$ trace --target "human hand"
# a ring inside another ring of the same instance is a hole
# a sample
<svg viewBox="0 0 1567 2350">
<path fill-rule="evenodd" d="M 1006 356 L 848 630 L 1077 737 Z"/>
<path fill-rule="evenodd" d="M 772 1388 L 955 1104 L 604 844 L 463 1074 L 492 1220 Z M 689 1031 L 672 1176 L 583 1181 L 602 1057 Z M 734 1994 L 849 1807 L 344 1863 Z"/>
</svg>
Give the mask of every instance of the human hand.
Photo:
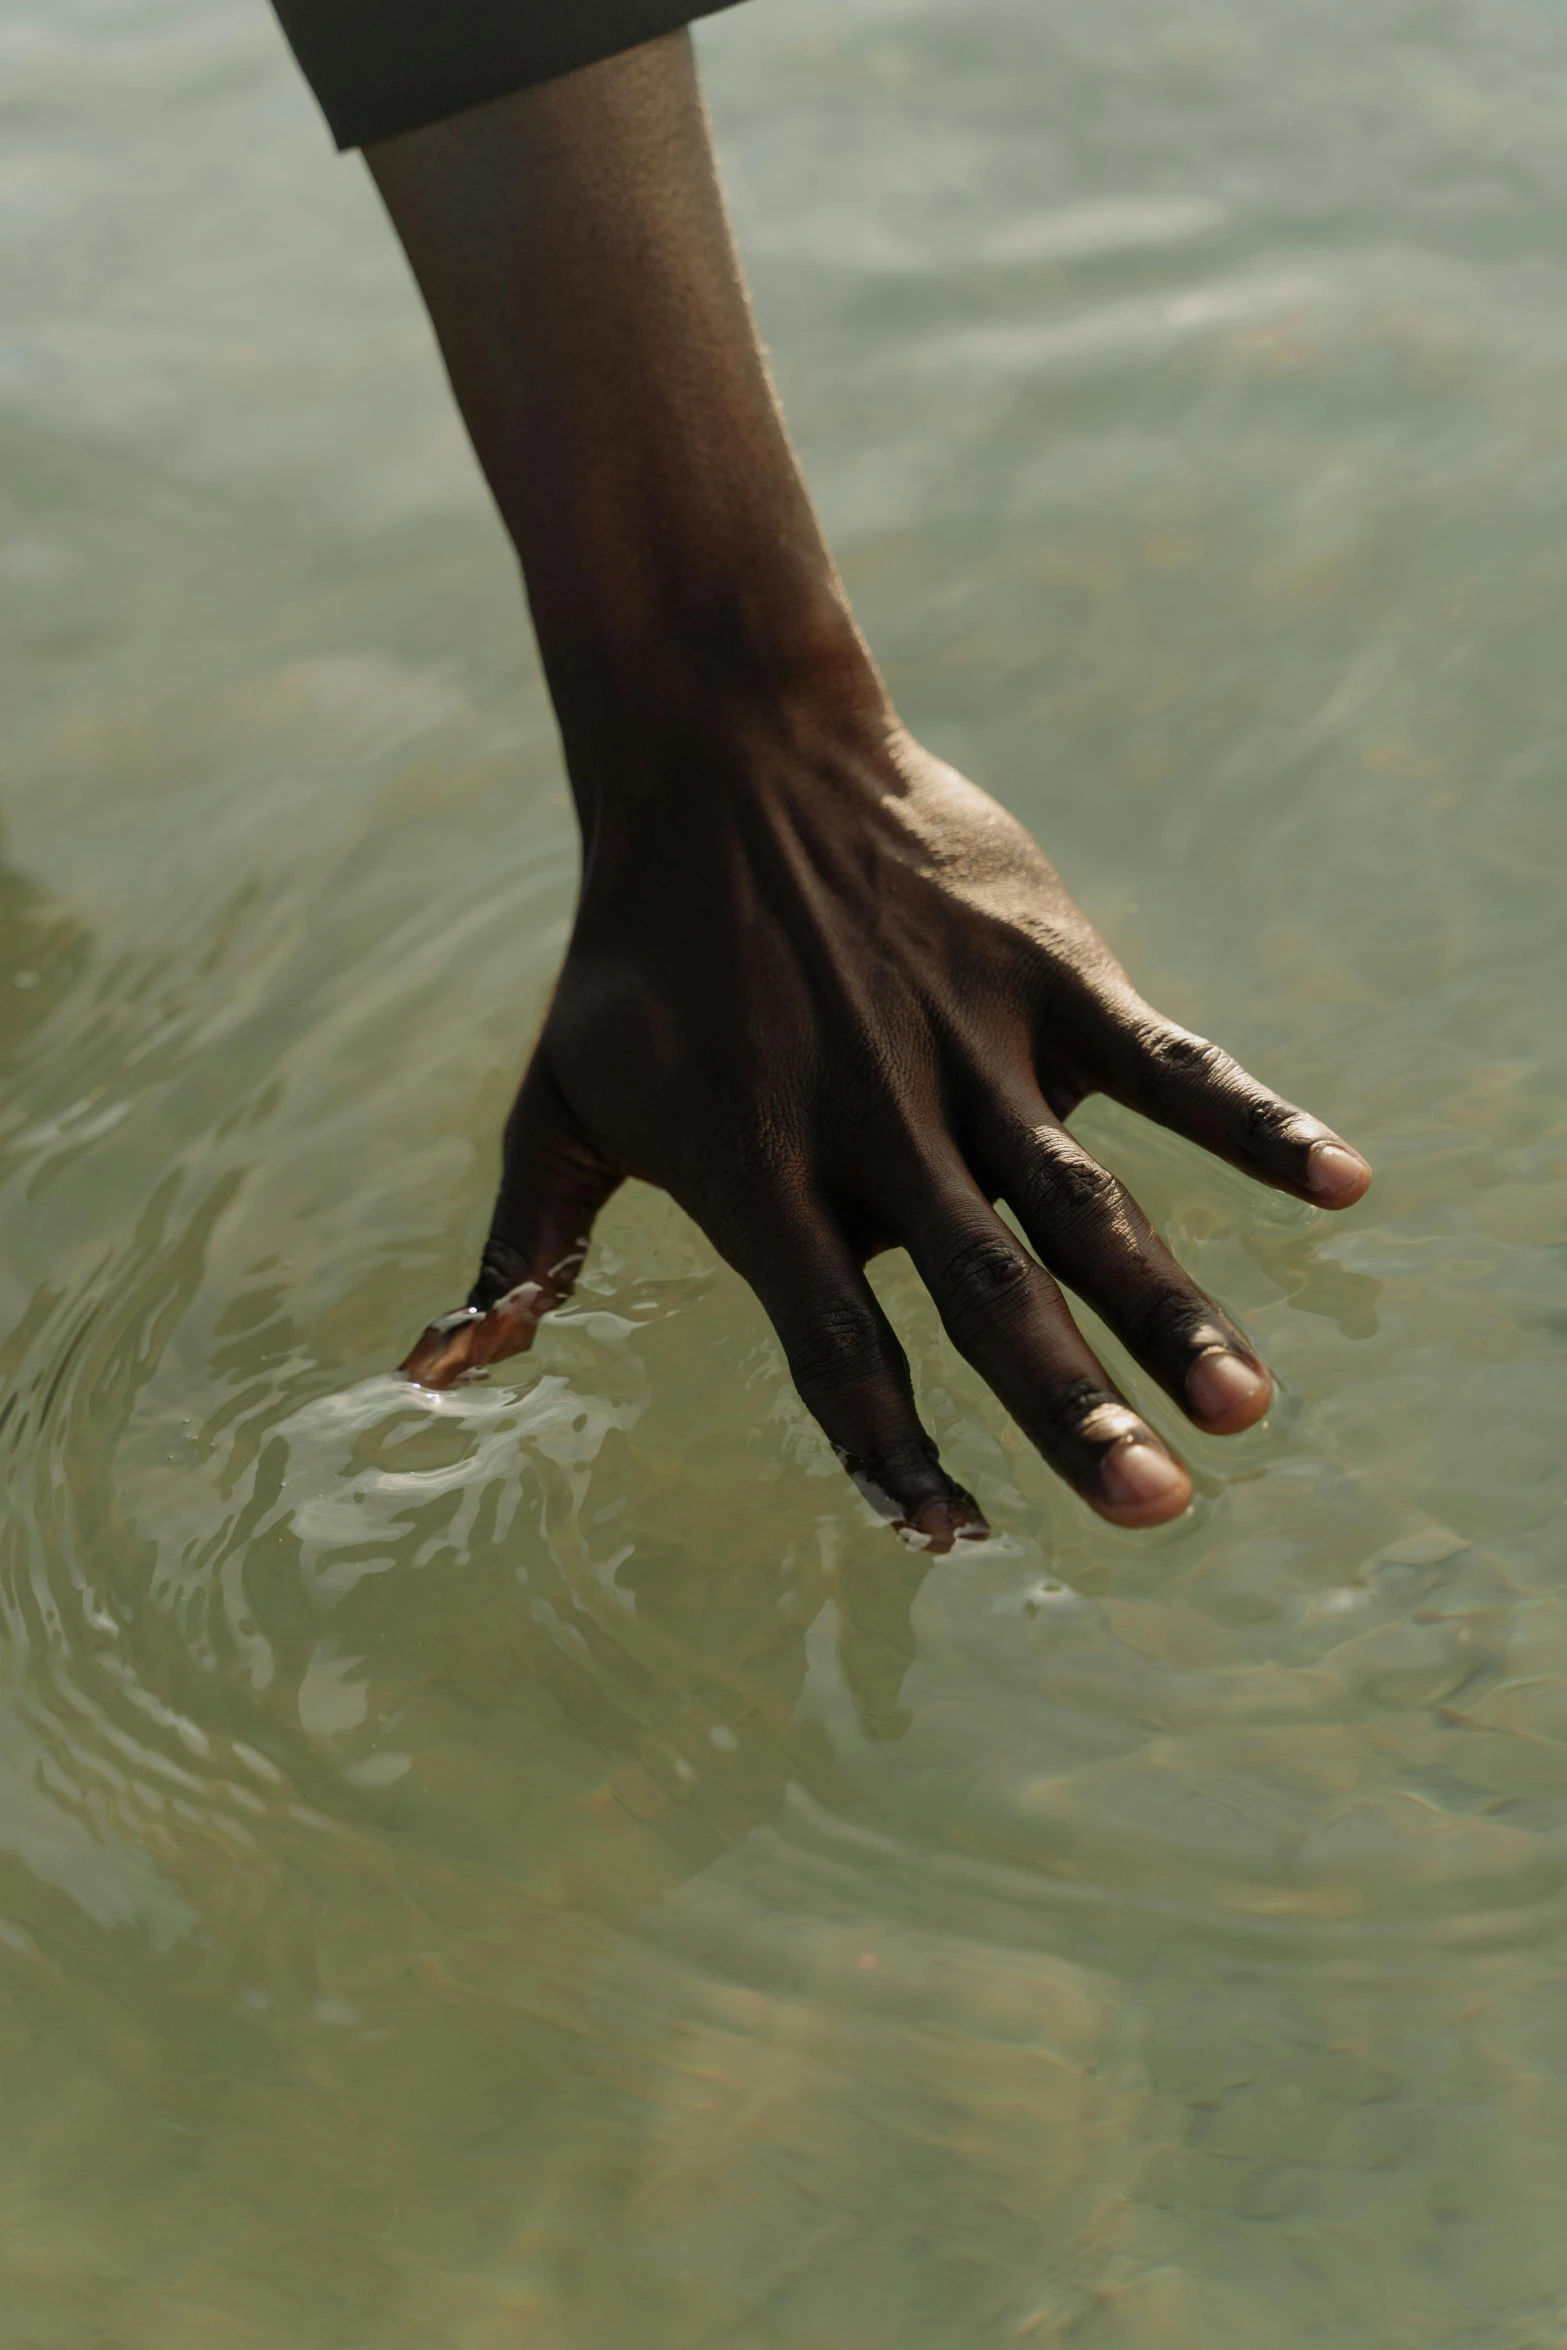
<svg viewBox="0 0 1567 2350">
<path fill-rule="evenodd" d="M 1268 1407 L 1269 1377 L 1240 1331 L 1186 1277 L 1123 1188 L 1074 1141 L 1063 1121 L 1087 1092 L 1104 1090 L 1297 1196 L 1338 1207 L 1361 1195 L 1370 1171 L 1334 1137 L 1145 1004 L 1022 827 L 903 732 L 860 638 L 784 432 L 724 212 L 688 39 L 683 33 L 386 142 L 367 156 L 425 298 L 472 439 L 517 552 L 584 830 L 584 890 L 559 984 L 506 1132 L 501 1192 L 471 1305 L 427 1330 L 403 1368 L 439 1386 L 529 1345 L 540 1316 L 569 1294 L 595 1212 L 628 1173 L 668 1189 L 751 1284 L 777 1327 L 799 1390 L 863 1491 L 933 1548 L 984 1529 L 976 1504 L 944 1474 L 916 1414 L 906 1360 L 862 1270 L 878 1248 L 907 1248 L 958 1346 L 1050 1462 L 1108 1519 L 1139 1527 L 1178 1515 L 1192 1495 L 1188 1474 L 1119 1394 L 1074 1324 L 1053 1275 L 1087 1299 L 1201 1427 L 1222 1432 L 1252 1424 Z M 994 1210 L 1000 1198 L 1019 1219 L 1034 1255 Z"/>
<path fill-rule="evenodd" d="M 569 1296 L 596 1211 L 628 1174 L 668 1190 L 755 1290 L 778 1332 L 799 1392 L 863 1492 L 902 1529 L 939 1549 L 986 1530 L 976 1503 L 945 1474 L 917 1415 L 905 1356 L 862 1270 L 879 1249 L 906 1247 L 956 1344 L 1051 1464 L 1102 1517 L 1139 1528 L 1176 1517 L 1192 1499 L 1188 1472 L 1123 1398 L 1074 1323 L 1057 1279 L 1089 1302 L 1198 1427 L 1221 1434 L 1249 1427 L 1268 1409 L 1271 1379 L 1245 1336 L 1181 1269 L 1125 1187 L 1074 1139 L 1064 1121 L 1086 1094 L 1107 1093 L 1275 1187 L 1328 1209 L 1359 1199 L 1371 1170 L 1331 1132 L 1144 1002 L 1028 833 L 990 797 L 913 743 L 874 695 L 826 693 L 684 735 L 677 760 L 606 797 L 588 824 L 583 897 L 558 986 L 506 1130 L 501 1193 L 470 1305 L 428 1327 L 402 1369 L 437 1388 L 529 1346 L 541 1315 Z M 1004 1199 L 1029 1239 L 1026 1249 L 996 1211 Z"/>
</svg>

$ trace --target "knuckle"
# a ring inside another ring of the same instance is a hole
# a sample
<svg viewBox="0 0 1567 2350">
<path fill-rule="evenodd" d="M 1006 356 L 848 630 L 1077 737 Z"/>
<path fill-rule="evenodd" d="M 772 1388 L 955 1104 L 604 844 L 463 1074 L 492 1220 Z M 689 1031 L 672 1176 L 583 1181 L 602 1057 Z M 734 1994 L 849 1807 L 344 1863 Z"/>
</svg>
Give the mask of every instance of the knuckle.
<svg viewBox="0 0 1567 2350">
<path fill-rule="evenodd" d="M 785 1347 L 791 1374 L 800 1393 L 808 1402 L 826 1399 L 878 1373 L 897 1369 L 884 1331 L 870 1311 L 848 1300 L 820 1308 L 805 1331 Z"/>
<path fill-rule="evenodd" d="M 899 1499 L 908 1499 L 933 1486 L 944 1485 L 937 1463 L 937 1450 L 931 1439 L 912 1437 L 900 1441 L 884 1442 L 858 1454 L 837 1447 L 841 1464 L 854 1478 L 869 1481 Z"/>
<path fill-rule="evenodd" d="M 1026 1180 L 1026 1208 L 1052 1227 L 1109 1221 L 1121 1212 L 1124 1195 L 1120 1181 L 1071 1140 L 1035 1137 L 1035 1155 Z"/>
<path fill-rule="evenodd" d="M 1034 1415 L 1037 1436 L 1046 1448 L 1071 1446 L 1083 1439 L 1086 1424 L 1092 1416 L 1110 1406 L 1121 1409 L 1117 1400 L 1100 1380 L 1084 1375 L 1053 1385 L 1043 1396 Z"/>
<path fill-rule="evenodd" d="M 1155 1291 L 1141 1303 L 1135 1317 L 1135 1351 L 1157 1357 L 1185 1357 L 1212 1345 L 1226 1343 L 1226 1335 L 1206 1300 L 1196 1291 L 1169 1285 Z"/>
<path fill-rule="evenodd" d="M 944 1262 L 937 1286 L 938 1303 L 950 1325 L 961 1329 L 1004 1317 L 1018 1308 L 1038 1270 L 1029 1254 L 1003 1234 L 980 1234 L 963 1241 Z"/>
<path fill-rule="evenodd" d="M 1309 1139 L 1300 1113 L 1278 1097 L 1258 1088 L 1247 1098 L 1240 1140 L 1244 1149 L 1259 1157 L 1284 1147 L 1301 1146 Z"/>
<path fill-rule="evenodd" d="M 1143 1047 L 1162 1092 L 1181 1093 L 1231 1084 L 1236 1074 L 1236 1064 L 1219 1046 L 1190 1032 L 1173 1028 L 1159 1028 L 1144 1036 Z"/>
<path fill-rule="evenodd" d="M 1175 1104 L 1203 1095 L 1222 1100 L 1229 1116 L 1234 1146 L 1255 1158 L 1303 1142 L 1309 1123 L 1299 1111 L 1253 1079 L 1225 1050 L 1210 1041 L 1180 1029 L 1158 1028 L 1144 1032 L 1141 1047 L 1154 1072 L 1155 1093 L 1162 1101 Z"/>
</svg>

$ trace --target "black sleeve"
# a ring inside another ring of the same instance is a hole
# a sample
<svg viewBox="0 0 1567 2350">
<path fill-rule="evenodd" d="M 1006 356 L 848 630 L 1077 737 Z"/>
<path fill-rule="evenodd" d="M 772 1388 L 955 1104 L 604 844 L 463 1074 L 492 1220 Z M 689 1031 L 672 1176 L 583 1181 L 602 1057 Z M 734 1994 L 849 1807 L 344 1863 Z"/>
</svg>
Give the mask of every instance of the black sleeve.
<svg viewBox="0 0 1567 2350">
<path fill-rule="evenodd" d="M 416 127 L 618 53 L 732 4 L 734 0 L 273 0 L 277 15 L 340 149 L 357 146 Z"/>
</svg>

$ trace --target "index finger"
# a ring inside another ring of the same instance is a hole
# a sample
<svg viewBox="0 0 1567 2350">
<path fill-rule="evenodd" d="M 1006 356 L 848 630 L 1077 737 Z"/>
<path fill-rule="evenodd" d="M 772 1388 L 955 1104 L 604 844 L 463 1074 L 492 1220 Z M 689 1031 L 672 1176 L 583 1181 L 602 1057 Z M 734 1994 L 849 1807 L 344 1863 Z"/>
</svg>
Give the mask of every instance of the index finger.
<svg viewBox="0 0 1567 2350">
<path fill-rule="evenodd" d="M 1359 1200 L 1372 1182 L 1372 1169 L 1363 1156 L 1324 1123 L 1264 1085 L 1220 1047 L 1157 1014 L 1139 1000 L 1112 1017 L 1098 1071 L 1102 1089 L 1127 1106 L 1187 1138 L 1255 1178 L 1326 1209 L 1343 1209 Z"/>
</svg>

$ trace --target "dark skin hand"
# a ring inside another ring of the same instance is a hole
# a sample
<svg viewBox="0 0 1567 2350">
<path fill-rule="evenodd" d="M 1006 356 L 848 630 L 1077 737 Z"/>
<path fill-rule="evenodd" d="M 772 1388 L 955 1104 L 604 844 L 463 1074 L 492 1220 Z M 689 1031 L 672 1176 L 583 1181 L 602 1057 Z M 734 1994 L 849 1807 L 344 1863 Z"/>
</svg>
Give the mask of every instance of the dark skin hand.
<svg viewBox="0 0 1567 2350">
<path fill-rule="evenodd" d="M 568 1296 L 597 1210 L 628 1174 L 666 1188 L 754 1288 L 779 1333 L 800 1393 L 861 1488 L 899 1526 L 937 1549 L 986 1530 L 976 1503 L 945 1474 L 916 1413 L 906 1360 L 862 1270 L 877 1249 L 906 1247 L 957 1345 L 1048 1460 L 1099 1514 L 1125 1526 L 1161 1524 L 1190 1504 L 1189 1474 L 1120 1394 L 1073 1322 L 1057 1280 L 1086 1299 L 1199 1427 L 1229 1434 L 1264 1415 L 1272 1383 L 1243 1333 L 1188 1279 L 1123 1186 L 1075 1141 L 1063 1121 L 1089 1092 L 1106 1092 L 1279 1189 L 1331 1209 L 1361 1197 L 1371 1171 L 1337 1136 L 1145 1003 L 1023 827 L 904 732 L 854 624 L 786 440 L 729 236 L 687 38 L 680 35 L 372 149 L 368 159 L 423 290 L 466 421 L 522 565 L 584 834 L 581 904 L 559 983 L 506 1131 L 501 1195 L 470 1304 L 426 1329 L 403 1369 L 438 1387 L 528 1346 L 542 1314 Z"/>
</svg>

